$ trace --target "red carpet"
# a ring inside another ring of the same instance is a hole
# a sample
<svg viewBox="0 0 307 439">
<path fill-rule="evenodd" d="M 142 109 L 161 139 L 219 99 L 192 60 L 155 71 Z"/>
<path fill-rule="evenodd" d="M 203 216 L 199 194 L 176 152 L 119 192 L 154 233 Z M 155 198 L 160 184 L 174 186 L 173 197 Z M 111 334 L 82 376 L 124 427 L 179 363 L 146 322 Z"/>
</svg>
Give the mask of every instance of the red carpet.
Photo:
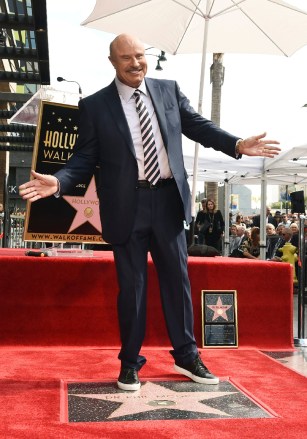
<svg viewBox="0 0 307 439">
<path fill-rule="evenodd" d="M 67 424 L 60 421 L 61 393 L 61 381 L 106 380 L 116 382 L 119 366 L 117 357 L 119 341 L 116 313 L 117 286 L 113 257 L 110 252 L 101 252 L 93 258 L 33 258 L 24 256 L 24 250 L 0 252 L 1 276 L 0 315 L 1 352 L 0 361 L 0 437 L 7 439 L 39 439 L 144 438 L 150 436 L 157 438 L 256 439 L 261 438 L 298 439 L 307 437 L 307 388 L 306 379 L 256 350 L 260 349 L 285 351 L 291 349 L 293 340 L 292 273 L 289 264 L 278 264 L 265 261 L 233 260 L 229 258 L 189 258 L 189 268 L 195 317 L 195 330 L 198 346 L 201 346 L 201 290 L 238 290 L 238 309 L 239 349 L 208 349 L 203 351 L 203 360 L 217 376 L 226 377 L 279 417 L 254 419 L 213 419 L 169 421 L 141 421 Z M 148 319 L 145 350 L 148 362 L 139 375 L 142 381 L 178 379 L 168 348 L 169 344 L 160 304 L 157 279 L 153 264 L 149 261 L 149 294 Z"/>
<path fill-rule="evenodd" d="M 260 419 L 220 419 L 165 421 L 146 421 L 68 424 L 60 423 L 60 394 L 61 380 L 116 380 L 118 371 L 117 350 L 81 349 L 9 349 L 1 348 L 0 371 L 1 376 L 0 389 L 0 436 L 6 439 L 41 438 L 77 439 L 106 438 L 144 438 L 150 435 L 154 438 L 182 438 L 231 439 L 235 438 L 250 439 L 266 438 L 293 439 L 305 438 L 307 433 L 307 379 L 283 366 L 276 361 L 255 350 L 204 350 L 202 356 L 208 366 L 213 372 L 222 377 L 227 377 L 275 414 L 279 417 Z M 179 379 L 173 370 L 173 362 L 167 350 L 155 349 L 144 349 L 148 362 L 141 372 L 140 377 L 143 381 L 159 379 Z"/>
<path fill-rule="evenodd" d="M 95 252 L 95 257 L 91 258 L 45 257 L 24 257 L 24 250 L 2 249 L 0 253 L 1 278 L 0 313 L 0 323 L 1 345 L 42 346 L 98 346 L 104 348 L 119 346 L 119 336 L 116 306 L 118 289 L 112 252 Z M 202 337 L 201 290 L 237 290 L 238 336 L 239 346 L 246 348 L 287 350 L 293 346 L 293 294 L 291 265 L 286 263 L 275 263 L 267 261 L 245 260 L 233 258 L 211 258 L 189 257 L 189 274 L 191 281 L 195 320 L 195 334 L 198 346 L 202 346 Z M 153 264 L 149 260 L 148 291 L 148 314 L 145 347 L 168 347 L 169 343 L 161 308 L 158 282 Z"/>
</svg>

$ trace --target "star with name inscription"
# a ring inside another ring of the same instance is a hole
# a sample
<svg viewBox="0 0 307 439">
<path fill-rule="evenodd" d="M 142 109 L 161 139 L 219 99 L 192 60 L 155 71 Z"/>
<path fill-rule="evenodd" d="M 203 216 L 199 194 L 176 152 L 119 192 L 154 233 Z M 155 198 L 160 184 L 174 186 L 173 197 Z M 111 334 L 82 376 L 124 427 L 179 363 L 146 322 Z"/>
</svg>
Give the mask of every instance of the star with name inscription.
<svg viewBox="0 0 307 439">
<path fill-rule="evenodd" d="M 222 301 L 220 297 L 219 296 L 216 305 L 207 305 L 207 307 L 214 311 L 214 316 L 213 314 L 212 321 L 213 321 L 220 317 L 221 317 L 227 321 L 228 321 L 228 317 L 226 311 L 232 307 L 232 305 L 227 305 L 222 303 Z"/>
<path fill-rule="evenodd" d="M 221 397 L 236 393 L 236 392 L 209 391 L 179 392 L 171 390 L 161 385 L 150 382 L 146 382 L 139 391 L 120 393 L 120 392 L 109 394 L 74 394 L 74 396 L 116 402 L 122 404 L 109 415 L 108 419 L 138 414 L 150 411 L 164 409 L 172 409 L 184 411 L 210 414 L 224 416 L 231 416 L 227 413 L 209 406 L 202 402 L 203 401 Z"/>
<path fill-rule="evenodd" d="M 95 178 L 93 177 L 84 195 L 85 196 L 63 196 L 66 202 L 70 204 L 76 211 L 76 214 L 70 227 L 68 233 L 77 228 L 86 222 L 89 222 L 97 231 L 102 232 L 99 209 L 99 200 L 97 196 Z"/>
</svg>

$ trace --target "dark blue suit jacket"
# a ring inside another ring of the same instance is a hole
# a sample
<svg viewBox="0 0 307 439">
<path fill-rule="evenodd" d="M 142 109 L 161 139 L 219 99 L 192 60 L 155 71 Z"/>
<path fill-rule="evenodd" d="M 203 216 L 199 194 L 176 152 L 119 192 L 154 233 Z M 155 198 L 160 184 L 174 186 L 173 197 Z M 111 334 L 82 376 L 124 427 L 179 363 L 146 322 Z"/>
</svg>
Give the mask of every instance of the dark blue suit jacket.
<svg viewBox="0 0 307 439">
<path fill-rule="evenodd" d="M 121 244 L 127 240 L 132 230 L 136 205 L 136 191 L 138 176 L 138 171 L 134 148 L 131 136 L 114 80 L 110 85 L 79 102 L 80 116 L 79 136 L 74 149 L 74 154 L 65 167 L 55 174 L 61 185 L 61 193 L 68 193 L 76 184 L 90 179 L 94 172 L 97 165 L 99 166 L 99 184 L 97 188 L 100 202 L 100 209 L 102 225 L 102 232 L 104 240 L 112 244 Z M 235 158 L 235 145 L 238 138 L 226 132 L 198 114 L 190 105 L 189 101 L 181 92 L 175 81 L 146 78 L 146 85 L 153 103 L 168 156 L 170 167 L 176 182 L 182 201 L 182 218 L 191 223 L 191 202 L 190 191 L 184 166 L 182 147 L 182 134 L 206 147 L 211 147 Z"/>
</svg>

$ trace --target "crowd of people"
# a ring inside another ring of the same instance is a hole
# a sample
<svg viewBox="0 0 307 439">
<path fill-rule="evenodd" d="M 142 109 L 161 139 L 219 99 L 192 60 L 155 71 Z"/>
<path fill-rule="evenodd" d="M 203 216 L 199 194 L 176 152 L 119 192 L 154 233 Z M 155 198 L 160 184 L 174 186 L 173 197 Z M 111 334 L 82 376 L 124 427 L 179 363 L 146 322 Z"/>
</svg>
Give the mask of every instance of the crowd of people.
<svg viewBox="0 0 307 439">
<path fill-rule="evenodd" d="M 272 215 L 271 210 L 267 207 L 266 214 L 266 259 L 274 261 L 282 261 L 283 253 L 281 249 L 288 242 L 298 249 L 299 243 L 299 214 L 295 213 L 285 213 L 278 210 Z M 260 256 L 260 215 L 248 216 L 244 216 L 239 212 L 234 215 L 230 212 L 229 221 L 229 247 L 228 256 L 239 258 L 258 259 Z M 222 254 L 222 243 L 225 230 L 225 222 L 221 212 L 217 209 L 213 200 L 209 199 L 201 199 L 201 205 L 202 207 L 197 214 L 195 224 L 195 232 L 197 243 L 201 245 L 205 245 L 213 247 Z"/>
</svg>

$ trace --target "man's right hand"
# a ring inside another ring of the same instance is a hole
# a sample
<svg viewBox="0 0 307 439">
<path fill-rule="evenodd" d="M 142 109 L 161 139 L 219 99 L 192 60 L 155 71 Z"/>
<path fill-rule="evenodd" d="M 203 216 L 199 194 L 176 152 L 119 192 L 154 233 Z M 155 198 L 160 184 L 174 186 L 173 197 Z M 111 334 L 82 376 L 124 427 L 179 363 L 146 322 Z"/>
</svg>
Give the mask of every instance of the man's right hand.
<svg viewBox="0 0 307 439">
<path fill-rule="evenodd" d="M 21 197 L 25 200 L 29 200 L 31 202 L 44 198 L 48 197 L 58 192 L 59 188 L 59 183 L 56 177 L 49 175 L 41 174 L 36 172 L 32 170 L 31 175 L 35 178 L 19 186 L 19 193 Z"/>
</svg>

